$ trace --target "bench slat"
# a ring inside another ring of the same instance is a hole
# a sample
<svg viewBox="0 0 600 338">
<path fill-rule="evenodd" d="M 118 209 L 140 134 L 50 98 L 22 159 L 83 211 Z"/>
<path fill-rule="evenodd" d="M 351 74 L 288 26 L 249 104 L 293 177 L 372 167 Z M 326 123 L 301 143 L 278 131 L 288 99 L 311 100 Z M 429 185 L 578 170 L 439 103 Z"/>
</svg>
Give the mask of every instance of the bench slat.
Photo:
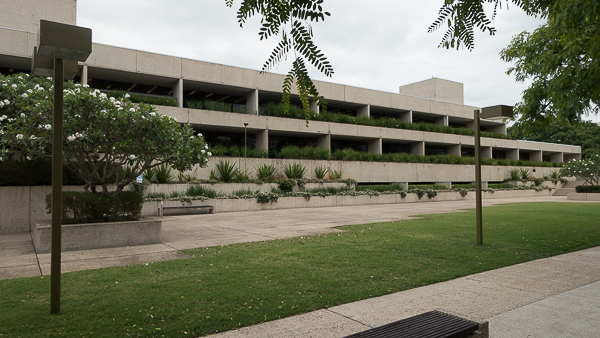
<svg viewBox="0 0 600 338">
<path fill-rule="evenodd" d="M 479 323 L 450 315 L 437 311 L 431 311 L 412 317 L 404 319 L 378 327 L 347 336 L 346 338 L 358 337 L 365 338 L 370 338 L 403 337 L 408 338 L 412 337 L 419 338 L 466 338 L 479 329 Z"/>
</svg>

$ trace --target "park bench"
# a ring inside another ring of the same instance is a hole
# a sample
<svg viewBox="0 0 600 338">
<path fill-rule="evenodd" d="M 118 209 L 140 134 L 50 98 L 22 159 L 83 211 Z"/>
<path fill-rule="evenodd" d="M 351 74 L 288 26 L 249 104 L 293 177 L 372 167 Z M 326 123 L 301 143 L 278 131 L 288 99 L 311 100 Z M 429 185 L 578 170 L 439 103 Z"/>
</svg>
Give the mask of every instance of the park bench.
<svg viewBox="0 0 600 338">
<path fill-rule="evenodd" d="M 488 327 L 486 322 L 482 324 L 437 311 L 431 311 L 391 323 L 354 334 L 344 337 L 347 338 L 421 338 L 427 337 L 434 338 L 476 338 L 488 338 Z"/>
<path fill-rule="evenodd" d="M 157 217 L 164 217 L 164 210 L 189 209 L 208 209 L 209 214 L 214 214 L 214 206 L 212 205 L 204 205 L 182 206 L 169 206 L 165 207 L 163 201 L 158 201 L 157 206 Z"/>
</svg>

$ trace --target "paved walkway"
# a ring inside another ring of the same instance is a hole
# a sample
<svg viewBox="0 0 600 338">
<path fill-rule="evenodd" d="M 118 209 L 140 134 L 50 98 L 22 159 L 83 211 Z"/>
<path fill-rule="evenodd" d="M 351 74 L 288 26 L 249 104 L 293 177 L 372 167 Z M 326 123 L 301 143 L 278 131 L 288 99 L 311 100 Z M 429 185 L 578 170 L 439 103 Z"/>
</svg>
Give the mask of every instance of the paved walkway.
<svg viewBox="0 0 600 338">
<path fill-rule="evenodd" d="M 220 334 L 214 337 L 339 337 L 435 309 L 478 321 L 490 321 L 490 337 L 600 337 L 600 247 L 494 270 L 424 287 L 308 313 Z M 163 244 L 70 252 L 62 253 L 62 272 L 173 259 L 184 259 L 189 257 L 178 250 L 216 245 L 267 240 L 337 231 L 334 226 L 409 219 L 413 215 L 451 212 L 474 207 L 474 201 L 443 201 L 422 203 L 260 211 L 165 217 L 163 223 Z M 0 279 L 47 275 L 50 271 L 50 254 L 35 254 L 29 234 L 0 234 Z M 485 199 L 483 205 L 539 201 L 567 202 L 564 197 Z"/>
</svg>

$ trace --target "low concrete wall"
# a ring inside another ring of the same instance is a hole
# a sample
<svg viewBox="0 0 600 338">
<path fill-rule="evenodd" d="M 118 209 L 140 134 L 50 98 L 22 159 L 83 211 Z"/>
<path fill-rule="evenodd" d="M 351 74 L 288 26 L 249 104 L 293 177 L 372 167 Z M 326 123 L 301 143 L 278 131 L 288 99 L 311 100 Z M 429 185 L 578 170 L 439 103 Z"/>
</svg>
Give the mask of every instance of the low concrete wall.
<svg viewBox="0 0 600 338">
<path fill-rule="evenodd" d="M 219 194 L 231 194 L 236 191 L 245 190 L 269 192 L 274 188 L 278 188 L 278 183 L 265 183 L 261 184 L 253 183 L 217 183 L 213 184 L 209 183 L 197 184 L 199 185 L 214 190 Z M 174 192 L 185 193 L 191 184 L 149 184 L 145 191 L 145 194 L 161 193 L 168 195 Z M 295 191 L 308 190 L 318 188 L 336 187 L 334 188 L 347 187 L 346 183 L 340 182 L 327 182 L 325 183 L 306 183 L 303 189 L 296 187 Z"/>
<path fill-rule="evenodd" d="M 600 202 L 600 193 L 570 193 L 566 196 L 568 200 L 581 201 L 589 201 Z"/>
<path fill-rule="evenodd" d="M 324 197 L 314 196 L 307 200 L 303 197 L 280 197 L 275 203 L 258 203 L 255 198 L 249 199 L 211 199 L 203 201 L 198 200 L 194 200 L 190 202 L 176 201 L 164 201 L 164 206 L 212 205 L 216 213 L 228 212 L 249 211 L 301 208 L 333 207 L 338 206 L 367 205 L 446 201 L 469 200 L 475 200 L 475 191 L 470 191 L 464 198 L 458 191 L 451 191 L 449 192 L 438 192 L 437 196 L 431 199 L 425 194 L 420 200 L 415 193 L 410 193 L 403 199 L 400 194 L 381 194 L 377 196 L 362 195 L 356 196 L 328 196 Z M 553 191 L 545 190 L 540 191 L 530 190 L 498 190 L 493 193 L 488 191 L 483 191 L 482 198 L 487 199 L 507 198 L 516 197 L 532 197 L 551 196 Z M 157 201 L 149 201 L 144 203 L 142 211 L 142 215 L 147 216 L 157 216 Z M 194 210 L 189 210 L 187 214 L 197 212 Z M 198 213 L 206 213 L 206 211 L 198 211 Z"/>
<path fill-rule="evenodd" d="M 61 246 L 62 251 L 71 251 L 118 247 L 153 244 L 161 243 L 162 220 L 141 220 L 139 221 L 118 222 L 63 225 L 62 228 Z M 47 253 L 51 251 L 51 225 L 41 225 L 34 227 L 33 233 L 34 245 L 37 253 Z"/>
</svg>

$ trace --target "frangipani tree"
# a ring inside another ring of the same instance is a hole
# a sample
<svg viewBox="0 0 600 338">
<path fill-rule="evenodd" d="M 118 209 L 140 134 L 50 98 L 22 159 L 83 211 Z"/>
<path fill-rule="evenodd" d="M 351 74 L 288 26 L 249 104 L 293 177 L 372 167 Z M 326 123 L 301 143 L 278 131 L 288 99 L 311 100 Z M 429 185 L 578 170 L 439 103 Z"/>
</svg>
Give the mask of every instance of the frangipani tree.
<svg viewBox="0 0 600 338">
<path fill-rule="evenodd" d="M 596 186 L 600 185 L 600 155 L 596 154 L 589 157 L 590 158 L 579 160 L 571 160 L 561 169 L 560 174 L 565 177 L 578 176 L 582 177 L 586 183 L 592 186 Z"/>
<path fill-rule="evenodd" d="M 64 91 L 64 164 L 86 183 L 85 190 L 97 193 L 100 185 L 103 193 L 109 193 L 109 184 L 117 176 L 115 193 L 119 192 L 147 169 L 166 163 L 179 171 L 191 170 L 196 164 L 205 167 L 211 154 L 201 134 L 196 135 L 189 124 L 180 124 L 173 118 L 157 114 L 153 106 L 146 104 L 134 104 L 126 97 L 116 99 L 88 86 L 67 81 Z M 0 160 L 14 159 L 29 160 L 51 156 L 53 104 L 52 99 L 53 87 L 51 78 L 32 77 L 26 74 L 8 76 L 0 75 Z M 125 165 L 129 167 L 126 177 L 118 177 Z"/>
</svg>

